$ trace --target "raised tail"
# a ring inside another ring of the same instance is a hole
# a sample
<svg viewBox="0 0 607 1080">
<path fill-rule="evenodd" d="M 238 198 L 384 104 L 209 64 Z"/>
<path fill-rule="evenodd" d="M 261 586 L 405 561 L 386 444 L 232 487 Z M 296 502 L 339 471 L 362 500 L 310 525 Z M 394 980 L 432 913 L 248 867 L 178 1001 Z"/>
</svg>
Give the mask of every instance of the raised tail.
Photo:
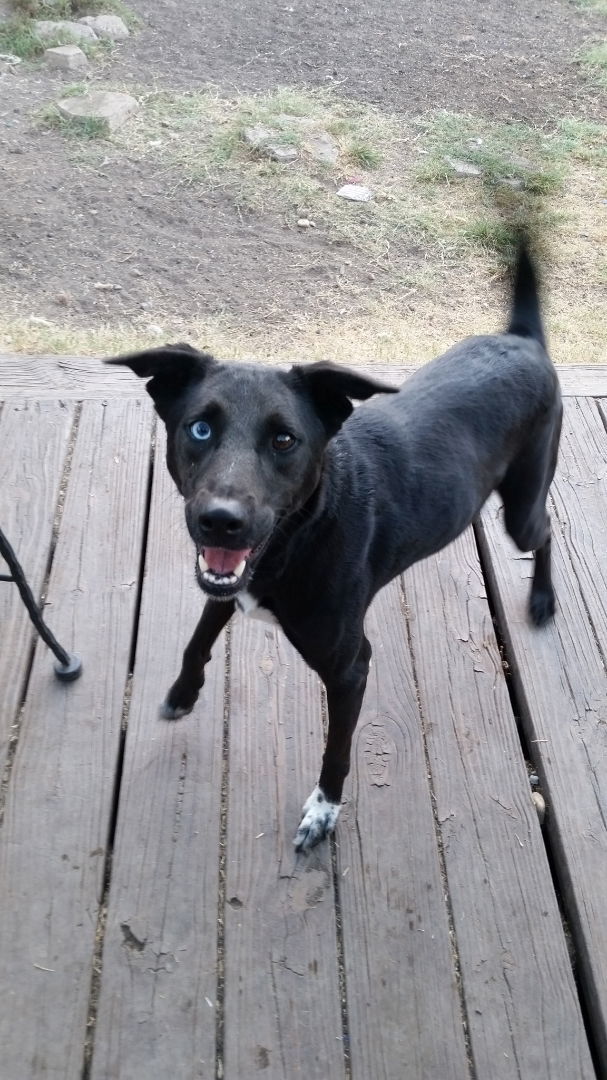
<svg viewBox="0 0 607 1080">
<path fill-rule="evenodd" d="M 535 339 L 545 348 L 546 342 L 540 308 L 540 302 L 536 272 L 526 243 L 523 238 L 519 244 L 514 273 L 512 305 L 510 319 L 507 329 L 508 333 Z"/>
</svg>

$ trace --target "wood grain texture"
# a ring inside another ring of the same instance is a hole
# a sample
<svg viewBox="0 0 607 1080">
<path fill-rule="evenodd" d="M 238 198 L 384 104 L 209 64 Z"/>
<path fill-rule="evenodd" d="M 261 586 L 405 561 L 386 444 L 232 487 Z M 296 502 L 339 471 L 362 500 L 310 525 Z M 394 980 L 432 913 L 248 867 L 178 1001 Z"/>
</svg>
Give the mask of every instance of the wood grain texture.
<svg viewBox="0 0 607 1080">
<path fill-rule="evenodd" d="M 78 399 L 131 396 L 140 397 L 145 393 L 143 383 L 126 368 L 104 366 L 100 357 L 30 356 L 0 353 L 0 400 L 8 400 L 13 397 L 41 399 L 45 398 Z M 598 365 L 558 366 L 562 391 L 565 396 L 607 396 L 607 366 Z M 368 374 L 397 385 L 414 369 L 398 365 L 361 365 Z M 286 355 L 282 364 L 290 365 L 291 359 Z"/>
<path fill-rule="evenodd" d="M 353 1080 L 401 1080 L 404 1076 L 429 1080 L 461 1080 L 468 1076 L 463 1020 L 453 959 L 415 687 L 398 584 L 394 582 L 377 597 L 367 617 L 367 635 L 375 652 L 353 750 L 353 771 L 345 789 L 346 803 L 338 826 L 337 843 Z"/>
<path fill-rule="evenodd" d="M 539 633 L 526 624 L 525 607 L 532 569 L 531 558 L 517 551 L 503 532 L 499 502 L 493 500 L 483 513 L 483 544 L 500 622 L 511 660 L 524 728 L 535 762 L 547 804 L 546 824 L 555 855 L 555 866 L 579 957 L 578 967 L 600 1060 L 602 1077 L 607 1075 L 607 907 L 604 902 L 607 887 L 607 680 L 604 651 L 596 632 L 604 623 L 604 533 L 595 534 L 592 522 L 607 514 L 604 467 L 587 458 L 581 450 L 590 434 L 582 412 L 575 407 L 567 413 L 562 457 L 553 491 L 555 514 L 553 518 L 553 572 L 558 607 L 554 623 Z"/>
<path fill-rule="evenodd" d="M 577 398 L 566 403 L 561 440 L 558 479 L 551 492 L 555 529 L 559 529 L 565 539 L 574 574 L 603 656 L 607 658 L 607 435 L 601 414 L 595 401 Z"/>
<path fill-rule="evenodd" d="M 64 463 L 74 416 L 74 406 L 55 403 L 20 402 L 16 400 L 6 404 L 0 417 L 0 525 L 21 563 L 35 597 L 39 597 L 46 571 L 51 544 L 53 524 Z M 4 767 L 11 730 L 22 695 L 24 678 L 28 667 L 34 631 L 28 614 L 15 584 L 0 582 L 0 624 L 2 636 L 0 655 L 0 775 Z M 52 608 L 46 608 L 44 613 L 52 627 Z M 53 658 L 42 644 L 50 668 Z M 5 573 L 9 570 L 0 558 L 0 572 Z"/>
<path fill-rule="evenodd" d="M 199 617 L 204 601 L 193 575 L 193 547 L 185 531 L 183 505 L 165 468 L 162 433 L 155 463 L 149 539 L 112 870 L 92 1071 L 92 1080 L 156 1080 L 215 1077 L 216 967 L 220 807 L 225 646 L 223 636 L 216 644 L 200 699 L 191 715 L 173 723 L 159 718 L 159 706 L 180 668 L 182 651 Z"/>
<path fill-rule="evenodd" d="M 555 893 L 495 637 L 473 534 L 471 529 L 437 556 L 413 567 L 404 577 L 414 659 L 428 750 L 467 1010 L 470 1041 L 477 1076 L 503 1080 L 532 1077 L 536 1080 L 590 1079 L 594 1074 Z"/>
<path fill-rule="evenodd" d="M 320 686 L 316 676 L 304 665 L 279 631 L 239 616 L 234 621 L 231 652 L 229 785 L 225 933 L 226 972 L 224 1066 L 226 1080 L 262 1075 L 269 1080 L 300 1077 L 306 1080 L 339 1080 L 344 1074 L 333 886 L 330 847 L 325 843 L 307 857 L 295 855 L 292 840 L 301 816 L 301 807 L 318 779 L 323 744 Z"/>
<path fill-rule="evenodd" d="M 81 680 L 67 685 L 57 682 L 45 651 L 38 650 L 32 672 L 12 774 L 0 844 L 0 950 L 3 986 L 0 1032 L 3 1075 L 12 1080 L 75 1080 L 80 1078 L 98 908 L 132 632 L 145 507 L 150 411 L 137 402 L 117 404 L 111 411 L 94 402 L 83 406 L 48 594 L 55 632 L 68 649 L 76 649 L 84 660 Z"/>
</svg>

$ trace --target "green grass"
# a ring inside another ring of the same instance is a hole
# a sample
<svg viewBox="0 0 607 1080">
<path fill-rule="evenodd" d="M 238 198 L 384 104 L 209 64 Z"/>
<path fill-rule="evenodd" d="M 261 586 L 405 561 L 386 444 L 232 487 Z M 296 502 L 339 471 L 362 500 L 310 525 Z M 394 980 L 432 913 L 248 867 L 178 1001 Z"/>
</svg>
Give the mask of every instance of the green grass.
<svg viewBox="0 0 607 1080">
<path fill-rule="evenodd" d="M 66 136 L 79 139 L 90 140 L 106 138 L 108 133 L 106 123 L 102 120 L 90 117 L 72 118 L 63 116 L 53 104 L 37 112 L 36 120 L 39 127 L 50 129 L 54 129 Z M 66 90 L 63 96 L 80 96 L 81 90 L 75 86 Z"/>
<path fill-rule="evenodd" d="M 25 60 L 34 60 L 42 55 L 46 49 L 62 45 L 75 44 L 89 57 L 94 57 L 111 49 L 112 42 L 105 40 L 89 41 L 80 39 L 69 33 L 60 33 L 42 38 L 35 31 L 33 22 L 22 16 L 16 16 L 0 25 L 0 52 L 11 53 Z"/>
<path fill-rule="evenodd" d="M 382 155 L 377 149 L 365 143 L 359 142 L 354 140 L 347 145 L 346 152 L 349 161 L 356 166 L 369 171 L 378 169 L 382 161 Z"/>
<path fill-rule="evenodd" d="M 460 180 L 446 158 L 458 159 L 481 169 L 480 183 L 487 187 L 507 186 L 508 180 L 520 184 L 524 190 L 533 195 L 551 195 L 559 192 L 563 185 L 568 156 L 581 137 L 570 130 L 568 142 L 556 132 L 549 132 L 518 122 L 496 124 L 469 115 L 442 113 L 418 122 L 424 133 L 424 143 L 429 152 L 416 174 L 421 182 L 454 181 Z"/>
<path fill-rule="evenodd" d="M 26 60 L 32 59 L 41 54 L 48 45 L 42 42 L 35 33 L 29 20 L 18 17 L 8 19 L 5 23 L 0 23 L 0 52 L 9 53 Z"/>
<path fill-rule="evenodd" d="M 589 11 L 602 15 L 607 15 L 607 0 L 575 0 L 576 6 Z"/>
<path fill-rule="evenodd" d="M 52 3 L 45 3 L 45 0 L 12 0 L 12 5 L 15 11 L 21 18 L 37 20 L 49 19 L 54 20 L 77 20 L 84 15 L 113 14 L 119 16 L 130 29 L 137 29 L 141 24 L 140 20 L 130 8 L 121 0 L 56 0 Z"/>
<path fill-rule="evenodd" d="M 573 118 L 561 118 L 557 124 L 557 141 L 563 154 L 569 158 L 570 162 L 577 162 L 599 167 L 607 165 L 607 132 L 604 126 L 594 122 Z"/>
<path fill-rule="evenodd" d="M 602 87 L 607 89 L 607 40 L 594 45 L 580 54 L 580 59 L 583 66 L 596 83 Z"/>
</svg>

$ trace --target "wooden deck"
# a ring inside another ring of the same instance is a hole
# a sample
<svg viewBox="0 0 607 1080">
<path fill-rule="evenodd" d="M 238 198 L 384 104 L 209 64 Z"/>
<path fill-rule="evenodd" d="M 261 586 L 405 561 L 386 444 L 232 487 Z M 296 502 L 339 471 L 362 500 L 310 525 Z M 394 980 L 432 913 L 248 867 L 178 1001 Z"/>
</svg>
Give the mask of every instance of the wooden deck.
<svg viewBox="0 0 607 1080">
<path fill-rule="evenodd" d="M 0 523 L 19 554 L 55 634 L 84 658 L 83 678 L 67 687 L 54 680 L 50 652 L 36 641 L 14 585 L 0 584 L 0 763 L 4 772 L 0 842 L 0 1076 L 5 1080 L 289 1080 L 584 1080 L 607 1075 L 607 369 L 563 369 L 566 415 L 559 472 L 552 494 L 555 576 L 560 611 L 552 627 L 535 633 L 524 620 L 531 561 L 514 550 L 502 531 L 497 503 L 488 505 L 477 528 L 382 592 L 368 616 L 374 662 L 355 743 L 354 764 L 336 837 L 307 858 L 294 856 L 292 840 L 302 805 L 316 779 L 322 749 L 324 708 L 320 685 L 278 631 L 237 618 L 215 651 L 204 693 L 192 716 L 174 725 L 159 720 L 157 710 L 201 607 L 181 506 L 162 461 L 162 437 L 140 383 L 127 372 L 109 372 L 91 360 L 4 357 L 0 367 Z M 536 772 L 548 810 L 540 828 L 528 772 Z"/>
</svg>

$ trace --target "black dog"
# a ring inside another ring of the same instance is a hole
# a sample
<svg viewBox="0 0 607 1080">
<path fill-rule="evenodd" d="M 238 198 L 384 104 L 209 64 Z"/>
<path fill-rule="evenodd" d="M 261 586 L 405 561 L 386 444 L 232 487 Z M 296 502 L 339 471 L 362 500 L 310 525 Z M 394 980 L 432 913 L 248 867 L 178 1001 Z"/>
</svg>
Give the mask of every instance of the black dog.
<svg viewBox="0 0 607 1080">
<path fill-rule="evenodd" d="M 555 612 L 550 563 L 550 523 L 545 503 L 556 465 L 562 410 L 557 374 L 546 352 L 533 266 L 523 247 L 516 268 L 512 314 L 506 334 L 469 338 L 412 375 L 399 392 L 352 370 L 325 363 L 296 366 L 287 372 L 257 365 L 222 364 L 186 345 L 168 346 L 110 360 L 128 366 L 139 376 L 152 379 L 146 387 L 168 432 L 167 466 L 184 500 L 187 525 L 197 549 L 197 580 L 209 599 L 183 658 L 182 669 L 163 706 L 163 715 L 173 720 L 191 711 L 197 699 L 212 645 L 236 608 L 276 619 L 295 647 L 326 684 L 329 712 L 329 732 L 318 785 L 306 802 L 295 842 L 298 851 L 309 849 L 335 828 L 350 760 L 351 741 L 365 691 L 371 648 L 364 634 L 364 615 L 376 592 L 413 563 L 442 549 L 471 523 L 494 488 L 503 496 L 506 529 L 522 551 L 535 550 L 535 570 L 528 607 L 533 624 L 541 627 Z M 367 399 L 377 394 L 391 394 L 353 411 L 351 399 Z"/>
</svg>

